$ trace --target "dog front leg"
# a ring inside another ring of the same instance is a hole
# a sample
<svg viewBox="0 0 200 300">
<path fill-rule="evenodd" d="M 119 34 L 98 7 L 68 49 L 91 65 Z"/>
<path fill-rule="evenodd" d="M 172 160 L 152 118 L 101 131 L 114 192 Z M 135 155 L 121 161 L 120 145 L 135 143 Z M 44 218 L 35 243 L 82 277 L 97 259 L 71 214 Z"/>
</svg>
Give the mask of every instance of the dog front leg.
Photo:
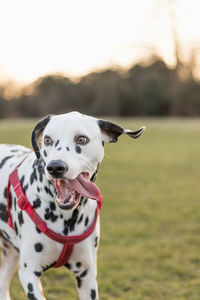
<svg viewBox="0 0 200 300">
<path fill-rule="evenodd" d="M 79 260 L 74 260 L 70 259 L 68 263 L 65 265 L 73 274 L 75 276 L 79 298 L 81 300 L 86 300 L 90 299 L 93 300 L 97 300 L 99 299 L 98 294 L 98 289 L 96 277 L 97 277 L 96 264 L 96 260 L 93 265 L 89 264 L 86 264 L 86 262 L 82 262 Z"/>
<path fill-rule="evenodd" d="M 15 270 L 18 263 L 19 257 L 19 256 L 16 250 L 8 243 L 4 240 L 3 239 L 2 246 L 2 254 L 1 258 L 0 277 L 0 300 L 10 300 L 9 289 L 10 280 Z"/>
<path fill-rule="evenodd" d="M 80 300 L 87 300 L 89 299 L 94 300 L 98 300 L 98 290 L 96 276 L 96 272 L 93 271 L 95 270 L 87 270 L 86 268 L 86 270 L 82 272 L 79 274 L 76 273 L 75 276 L 77 283 L 77 287 L 79 295 Z"/>
<path fill-rule="evenodd" d="M 42 287 L 39 279 L 37 275 L 35 275 L 33 271 L 23 267 L 22 265 L 19 269 L 18 273 L 21 283 L 28 298 L 28 299 L 35 300 L 46 300 L 46 299 L 43 294 Z"/>
</svg>

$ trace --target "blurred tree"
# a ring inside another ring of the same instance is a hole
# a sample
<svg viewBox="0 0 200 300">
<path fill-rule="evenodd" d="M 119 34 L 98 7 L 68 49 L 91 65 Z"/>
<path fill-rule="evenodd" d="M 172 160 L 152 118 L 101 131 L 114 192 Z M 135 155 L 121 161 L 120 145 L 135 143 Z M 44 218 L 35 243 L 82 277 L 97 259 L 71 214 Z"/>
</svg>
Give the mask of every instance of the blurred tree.
<svg viewBox="0 0 200 300">
<path fill-rule="evenodd" d="M 7 116 L 8 106 L 8 102 L 9 101 L 5 100 L 4 91 L 4 87 L 2 87 L 4 86 L 0 87 L 0 118 L 5 118 Z"/>
<path fill-rule="evenodd" d="M 73 106 L 72 99 L 71 95 L 73 94 L 74 84 L 67 78 L 62 76 L 54 75 L 49 75 L 39 79 L 33 84 L 32 89 L 32 94 L 21 93 L 23 94 L 17 98 L 18 106 L 17 105 L 18 110 L 18 114 L 21 114 L 30 117 L 34 116 L 35 117 L 53 113 L 60 113 L 71 110 Z"/>
<path fill-rule="evenodd" d="M 170 104 L 174 97 L 173 92 L 172 83 L 173 85 L 173 79 L 176 75 L 174 70 L 168 69 L 163 61 L 158 60 L 151 65 L 146 67 L 139 65 L 137 65 L 130 69 L 127 75 L 124 80 L 123 85 L 123 98 L 125 99 L 123 109 L 123 115 L 168 115 L 170 108 Z"/>
<path fill-rule="evenodd" d="M 178 77 L 177 68 L 173 69 L 168 68 L 164 62 L 158 58 L 154 58 L 154 61 L 150 65 L 139 64 L 134 66 L 125 72 L 110 69 L 100 72 L 92 73 L 80 79 L 80 82 L 72 82 L 70 79 L 60 75 L 49 75 L 41 78 L 34 82 L 32 86 L 23 90 L 21 94 L 6 102 L 3 94 L 0 89 L 0 117 L 40 117 L 49 114 L 53 114 L 62 113 L 73 110 L 77 110 L 87 114 L 96 115 L 107 115 L 130 116 L 144 115 L 145 116 L 190 115 L 200 115 L 200 95 L 200 83 L 191 76 L 185 79 Z"/>
<path fill-rule="evenodd" d="M 200 114 L 200 85 L 198 81 L 197 83 L 194 79 L 190 78 L 190 79 L 186 81 L 182 84 L 182 88 L 180 90 L 180 96 L 179 94 L 180 100 L 180 108 L 179 115 L 186 116 L 199 116 Z"/>
<path fill-rule="evenodd" d="M 107 70 L 102 72 L 96 73 L 92 73 L 85 77 L 81 80 L 80 85 L 90 90 L 90 96 L 92 96 L 88 102 L 89 107 L 87 108 L 88 113 L 104 115 L 120 115 L 120 84 L 121 78 L 120 74 L 116 71 L 111 70 Z"/>
</svg>

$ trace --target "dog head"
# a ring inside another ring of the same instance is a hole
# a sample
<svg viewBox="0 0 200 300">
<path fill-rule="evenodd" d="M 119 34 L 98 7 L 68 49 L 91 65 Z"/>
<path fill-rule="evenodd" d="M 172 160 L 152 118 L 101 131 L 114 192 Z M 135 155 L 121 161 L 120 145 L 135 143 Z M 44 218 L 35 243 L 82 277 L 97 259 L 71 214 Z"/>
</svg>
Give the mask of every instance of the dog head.
<svg viewBox="0 0 200 300">
<path fill-rule="evenodd" d="M 109 142 L 116 142 L 121 134 L 126 134 L 133 138 L 139 137 L 144 132 L 144 126 L 136 131 L 125 129 L 113 123 L 107 121 L 101 120 L 76 112 L 71 112 L 66 114 L 58 115 L 48 116 L 41 120 L 35 127 L 32 133 L 32 142 L 33 148 L 38 159 L 42 159 L 45 165 L 44 169 L 47 179 L 53 182 L 57 192 L 57 197 L 58 205 L 64 209 L 74 209 L 79 203 L 81 195 L 88 198 L 97 199 L 99 191 L 95 184 L 90 181 L 102 160 L 104 155 L 104 143 Z"/>
</svg>

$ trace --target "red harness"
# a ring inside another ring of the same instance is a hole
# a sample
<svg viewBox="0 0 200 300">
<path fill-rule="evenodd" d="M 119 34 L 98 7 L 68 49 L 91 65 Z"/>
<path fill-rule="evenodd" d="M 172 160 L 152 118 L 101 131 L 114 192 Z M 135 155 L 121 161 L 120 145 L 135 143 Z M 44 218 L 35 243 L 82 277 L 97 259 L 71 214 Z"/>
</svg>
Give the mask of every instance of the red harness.
<svg viewBox="0 0 200 300">
<path fill-rule="evenodd" d="M 97 207 L 94 220 L 90 227 L 84 232 L 80 235 L 74 236 L 63 236 L 55 232 L 48 228 L 45 222 L 40 217 L 34 209 L 34 208 L 28 200 L 25 194 L 18 176 L 17 168 L 10 174 L 8 183 L 7 194 L 7 201 L 9 220 L 8 218 L 9 226 L 14 229 L 11 212 L 10 203 L 10 187 L 12 186 L 14 190 L 17 197 L 17 204 L 21 210 L 24 210 L 29 216 L 38 229 L 46 235 L 51 239 L 55 241 L 63 244 L 63 248 L 59 258 L 57 262 L 52 267 L 57 268 L 65 264 L 68 260 L 73 250 L 74 245 L 86 239 L 93 231 L 95 227 L 97 220 L 102 204 L 102 198 L 100 193 L 97 202 L 98 203 Z"/>
</svg>

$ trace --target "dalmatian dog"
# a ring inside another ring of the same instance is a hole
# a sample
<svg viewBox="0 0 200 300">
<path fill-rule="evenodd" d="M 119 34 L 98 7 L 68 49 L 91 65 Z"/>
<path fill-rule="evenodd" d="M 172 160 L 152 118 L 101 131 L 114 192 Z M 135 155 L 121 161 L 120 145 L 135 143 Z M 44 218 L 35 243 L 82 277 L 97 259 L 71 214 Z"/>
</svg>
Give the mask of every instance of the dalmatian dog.
<svg viewBox="0 0 200 300">
<path fill-rule="evenodd" d="M 133 138 L 139 137 L 144 132 L 144 126 L 136 131 L 127 130 L 115 124 L 76 112 L 72 112 L 64 114 L 48 116 L 41 120 L 33 129 L 32 138 L 33 151 L 23 146 L 11 145 L 0 145 L 0 243 L 2 250 L 0 273 L 0 300 L 10 300 L 9 285 L 12 276 L 17 267 L 20 280 L 28 299 L 35 300 L 45 300 L 39 278 L 43 272 L 57 263 L 63 250 L 63 244 L 47 236 L 40 226 L 33 222 L 25 207 L 18 207 L 19 199 L 12 185 L 8 193 L 9 175 L 17 168 L 17 174 L 25 196 L 29 202 L 30 212 L 34 210 L 41 221 L 49 230 L 66 239 L 84 234 L 94 221 L 100 195 L 100 191 L 94 182 L 100 164 L 104 155 L 104 144 L 108 142 L 116 142 L 121 134 L 125 134 Z M 75 244 L 67 260 L 62 263 L 73 273 L 76 279 L 78 293 L 81 300 L 98 299 L 96 260 L 99 240 L 99 218 L 97 214 L 95 226 L 87 237 Z"/>
</svg>

